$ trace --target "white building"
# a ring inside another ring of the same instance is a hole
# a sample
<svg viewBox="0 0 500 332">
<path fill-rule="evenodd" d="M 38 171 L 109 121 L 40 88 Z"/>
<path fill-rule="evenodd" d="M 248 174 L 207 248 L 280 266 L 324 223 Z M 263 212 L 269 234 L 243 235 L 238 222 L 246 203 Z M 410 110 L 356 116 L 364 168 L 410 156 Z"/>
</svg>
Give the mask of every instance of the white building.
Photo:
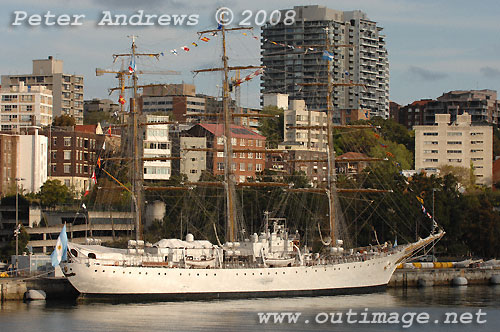
<svg viewBox="0 0 500 332">
<path fill-rule="evenodd" d="M 48 90 L 45 86 L 25 86 L 23 82 L 18 83 L 20 84 L 10 87 L 0 89 L 0 126 L 1 130 L 14 131 L 19 132 L 19 128 L 26 128 L 32 126 L 43 126 L 50 125 L 52 121 L 53 102 L 52 91 Z"/>
<path fill-rule="evenodd" d="M 206 170 L 206 165 L 207 151 L 190 151 L 186 149 L 190 149 L 197 148 L 202 149 L 207 147 L 207 141 L 206 137 L 191 137 L 185 136 L 180 138 L 180 147 L 181 145 L 180 154 L 181 159 L 180 162 L 180 173 L 186 175 L 189 182 L 195 182 L 199 181 L 201 176 L 202 172 Z"/>
<path fill-rule="evenodd" d="M 264 106 L 275 106 L 284 109 L 284 140 L 283 145 L 289 145 L 293 142 L 294 149 L 301 150 L 321 151 L 326 152 L 327 146 L 327 135 L 326 130 L 319 128 L 327 123 L 327 116 L 325 112 L 312 111 L 308 111 L 307 107 L 304 100 L 288 100 L 288 95 L 284 94 L 266 94 L 263 96 Z M 293 127 L 316 127 L 304 129 Z"/>
<path fill-rule="evenodd" d="M 47 165 L 48 141 L 48 137 L 38 134 L 38 129 L 35 129 L 32 135 L 20 135 L 19 138 L 17 167 L 19 171 L 19 177 L 22 178 L 20 185 L 29 192 L 35 193 L 39 191 L 41 186 L 47 181 L 48 177 Z"/>
<path fill-rule="evenodd" d="M 154 158 L 158 157 L 163 158 L 171 157 L 171 143 L 169 137 L 169 124 L 159 124 L 157 125 L 148 125 L 145 131 L 144 148 L 144 158 Z M 170 179 L 171 173 L 171 160 L 144 160 L 144 180 L 166 180 Z M 147 123 L 156 122 L 164 122 L 169 121 L 169 117 L 167 116 L 147 115 Z"/>
<path fill-rule="evenodd" d="M 32 74 L 23 74 L 1 75 L 1 85 L 5 88 L 16 86 L 22 83 L 32 88 L 36 86 L 45 86 L 52 91 L 53 101 L 53 116 L 69 115 L 75 118 L 76 124 L 83 124 L 83 107 L 84 85 L 84 79 L 82 75 L 63 74 L 63 61 L 55 59 L 51 55 L 46 59 L 32 60 Z"/>
<path fill-rule="evenodd" d="M 487 186 L 491 186 L 492 182 L 493 148 L 493 128 L 488 125 L 477 125 L 471 123 L 471 116 L 467 113 L 457 116 L 456 122 L 450 123 L 450 114 L 436 114 L 436 121 L 435 125 L 427 126 L 414 126 L 415 132 L 415 168 L 417 171 L 436 172 L 444 165 L 448 165 L 469 168 L 473 166 L 476 179 L 476 183 Z"/>
</svg>

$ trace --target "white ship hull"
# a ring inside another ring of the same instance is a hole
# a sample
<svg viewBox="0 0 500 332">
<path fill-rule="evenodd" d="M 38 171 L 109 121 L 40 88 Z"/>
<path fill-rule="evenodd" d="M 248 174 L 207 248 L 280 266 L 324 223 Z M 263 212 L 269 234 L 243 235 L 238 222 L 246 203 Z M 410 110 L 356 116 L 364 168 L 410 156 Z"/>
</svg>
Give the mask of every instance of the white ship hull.
<svg viewBox="0 0 500 332">
<path fill-rule="evenodd" d="M 63 268 L 69 281 L 82 295 L 95 297 L 130 296 L 161 298 L 208 298 L 277 296 L 292 295 L 314 295 L 372 291 L 386 286 L 398 263 L 404 255 L 404 251 L 367 260 L 331 265 L 322 265 L 272 268 L 221 268 L 200 270 L 196 269 L 149 267 L 129 267 L 74 263 L 65 263 Z"/>
</svg>

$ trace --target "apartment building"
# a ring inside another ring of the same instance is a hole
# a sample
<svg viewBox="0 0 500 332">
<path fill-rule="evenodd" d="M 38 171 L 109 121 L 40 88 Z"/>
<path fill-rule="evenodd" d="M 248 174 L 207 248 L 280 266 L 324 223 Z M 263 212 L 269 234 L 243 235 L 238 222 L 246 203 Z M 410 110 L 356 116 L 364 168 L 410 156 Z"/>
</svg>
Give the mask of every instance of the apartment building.
<svg viewBox="0 0 500 332">
<path fill-rule="evenodd" d="M 263 171 L 265 166 L 265 148 L 266 138 L 247 128 L 240 126 L 232 125 L 231 128 L 232 135 L 231 140 L 233 151 L 238 150 L 240 152 L 233 152 L 232 165 L 232 170 L 238 182 L 245 182 L 249 178 L 255 178 L 256 174 Z M 218 152 L 208 152 L 206 159 L 206 169 L 214 175 L 224 175 L 224 161 L 225 157 L 224 146 L 224 125 L 220 124 L 198 124 L 185 133 L 192 137 L 205 137 L 207 148 L 214 148 Z M 243 152 L 242 150 L 253 150 L 250 152 Z"/>
<path fill-rule="evenodd" d="M 287 10 L 282 10 L 281 21 L 277 24 L 269 23 L 263 27 L 262 38 L 262 63 L 266 68 L 266 74 L 261 79 L 261 89 L 263 93 L 284 93 L 289 95 L 291 99 L 304 99 L 309 111 L 323 111 L 327 108 L 326 101 L 327 90 L 326 85 L 302 85 L 306 83 L 326 83 L 328 71 L 331 71 L 333 82 L 359 83 L 365 86 L 335 86 L 332 98 L 333 108 L 351 110 L 360 109 L 369 111 L 369 117 L 378 116 L 389 118 L 389 67 L 385 36 L 382 32 L 382 28 L 360 11 L 340 11 L 316 5 L 309 6 L 296 6 L 292 9 L 296 12 L 294 24 L 288 25 L 284 24 L 283 19 Z M 322 59 L 325 42 L 332 44 L 353 45 L 353 47 L 332 48 L 334 55 L 329 68 L 328 61 Z M 337 115 L 336 120 L 341 122 Z"/>
<path fill-rule="evenodd" d="M 22 128 L 27 128 L 35 126 L 43 126 L 50 125 L 52 121 L 53 105 L 52 91 L 48 90 L 45 86 L 36 86 L 30 87 L 25 85 L 24 82 L 20 82 L 18 85 L 10 86 L 0 89 L 0 127 L 2 131 L 11 131 L 19 133 Z"/>
<path fill-rule="evenodd" d="M 144 158 L 166 158 L 171 157 L 171 142 L 169 138 L 169 124 L 159 124 L 157 125 L 148 125 L 145 131 L 145 138 L 143 142 L 144 150 Z M 143 165 L 144 171 L 144 180 L 168 180 L 171 176 L 171 160 L 145 160 Z M 146 119 L 148 123 L 160 123 L 169 121 L 169 116 L 146 115 Z"/>
<path fill-rule="evenodd" d="M 84 78 L 80 75 L 67 74 L 63 72 L 63 60 L 57 60 L 50 56 L 47 59 L 33 60 L 33 69 L 31 74 L 1 75 L 1 84 L 3 88 L 18 86 L 22 82 L 26 86 L 32 88 L 36 86 L 45 86 L 48 90 L 52 91 L 53 99 L 53 118 L 64 114 L 69 115 L 75 118 L 76 124 L 83 124 L 84 84 Z"/>
<path fill-rule="evenodd" d="M 207 146 L 207 137 L 197 137 L 181 136 L 180 139 L 180 173 L 186 175 L 189 182 L 194 182 L 199 181 L 202 174 L 207 168 L 206 158 L 207 160 L 207 151 L 202 151 L 188 150 L 191 149 L 205 149 Z"/>
<path fill-rule="evenodd" d="M 456 121 L 458 115 L 466 113 L 470 115 L 472 123 L 487 123 L 498 124 L 500 115 L 500 102 L 497 98 L 497 92 L 494 90 L 485 89 L 483 90 L 455 90 L 444 93 L 436 99 L 424 99 L 413 102 L 405 106 L 399 107 L 393 112 L 398 114 L 394 117 L 396 121 L 410 129 L 415 125 L 434 125 L 436 114 L 449 114 L 452 122 Z"/>
<path fill-rule="evenodd" d="M 10 192 L 15 192 L 16 185 L 26 193 L 34 193 L 38 192 L 47 179 L 47 161 L 48 139 L 45 135 L 40 135 L 38 129 L 33 129 L 23 134 L 0 134 L 0 197 Z"/>
<path fill-rule="evenodd" d="M 74 127 L 60 128 L 56 130 L 47 129 L 43 132 L 50 139 L 49 148 L 49 166 L 48 173 L 50 179 L 57 179 L 63 184 L 73 189 L 75 193 L 83 193 L 89 186 L 89 182 L 97 164 L 97 158 L 105 139 L 104 135 L 93 132 L 88 132 L 85 127 L 80 130 L 78 125 Z"/>
<path fill-rule="evenodd" d="M 196 94 L 196 89 L 194 85 L 182 83 L 184 84 L 176 84 L 154 85 L 148 87 L 144 87 L 140 105 L 142 106 L 142 112 L 146 114 L 156 112 L 171 112 L 173 116 L 173 120 L 181 122 L 191 122 L 195 120 L 199 121 L 199 115 L 206 112 L 205 103 L 205 97 Z"/>
<path fill-rule="evenodd" d="M 471 120 L 471 115 L 466 113 L 457 116 L 454 122 L 450 121 L 451 114 L 436 114 L 436 121 L 434 125 L 418 126 L 414 126 L 415 132 L 415 169 L 418 171 L 423 170 L 427 172 L 437 172 L 439 168 L 445 165 L 458 166 L 468 168 L 473 167 L 476 178 L 476 183 L 486 186 L 491 186 L 492 182 L 493 148 L 493 128 L 489 125 L 474 124 Z"/>
</svg>

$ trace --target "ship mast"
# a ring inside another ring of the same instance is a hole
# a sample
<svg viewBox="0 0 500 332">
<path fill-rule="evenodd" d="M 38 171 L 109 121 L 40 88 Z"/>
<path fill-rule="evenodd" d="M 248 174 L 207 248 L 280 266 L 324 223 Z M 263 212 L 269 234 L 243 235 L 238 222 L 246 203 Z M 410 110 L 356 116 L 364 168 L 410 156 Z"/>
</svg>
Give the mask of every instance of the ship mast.
<svg viewBox="0 0 500 332">
<path fill-rule="evenodd" d="M 300 83 L 297 85 L 320 86 L 327 86 L 326 102 L 327 106 L 326 110 L 327 118 L 327 122 L 326 126 L 293 126 L 288 128 L 307 129 L 326 129 L 327 133 L 327 167 L 328 171 L 327 178 L 326 194 L 328 199 L 329 207 L 330 245 L 336 247 L 337 237 L 336 232 L 337 226 L 335 200 L 334 196 L 337 191 L 336 184 L 335 155 L 333 136 L 333 128 L 369 128 L 373 126 L 333 126 L 333 109 L 331 97 L 335 86 L 364 86 L 363 84 L 349 83 L 334 83 L 332 78 L 331 65 L 333 56 L 331 53 L 331 45 L 337 48 L 344 47 L 351 48 L 355 46 L 351 44 L 331 44 L 329 36 L 329 27 L 325 27 L 325 44 L 321 45 L 307 45 L 311 47 L 324 47 L 325 56 L 327 56 L 327 82 L 307 83 Z M 368 158 L 364 161 L 376 161 L 376 158 Z M 301 191 L 309 191 L 306 189 L 298 189 Z M 312 160 L 312 162 L 317 162 L 322 160 Z"/>
<path fill-rule="evenodd" d="M 233 162 L 232 161 L 233 154 L 232 149 L 231 121 L 232 119 L 229 108 L 229 87 L 228 78 L 229 74 L 228 61 L 226 50 L 226 29 L 224 24 L 221 28 L 222 36 L 222 45 L 223 53 L 222 58 L 224 71 L 223 92 L 223 114 L 224 120 L 225 150 L 225 155 L 226 155 L 224 168 L 227 205 L 228 231 L 229 239 L 231 241 L 235 241 L 236 237 L 236 225 L 235 204 L 234 175 L 232 167 Z"/>
<path fill-rule="evenodd" d="M 209 30 L 197 32 L 200 36 L 206 33 L 212 33 L 216 34 L 220 32 L 222 35 L 222 57 L 223 67 L 198 70 L 192 71 L 195 73 L 217 71 L 224 71 L 222 100 L 224 125 L 224 152 L 225 156 L 224 161 L 224 174 L 225 180 L 224 184 L 226 195 L 226 218 L 227 222 L 226 231 L 227 240 L 233 242 L 237 240 L 236 206 L 235 179 L 232 166 L 233 162 L 232 135 L 231 133 L 232 115 L 229 105 L 230 100 L 229 83 L 229 70 L 235 70 L 261 68 L 261 66 L 229 67 L 226 49 L 226 32 L 237 30 L 251 30 L 252 28 L 243 27 L 235 28 L 226 28 L 223 16 L 222 21 L 219 28 L 215 30 Z"/>
<path fill-rule="evenodd" d="M 132 189 L 132 199 L 134 203 L 135 211 L 134 221 L 135 225 L 135 236 L 136 240 L 141 240 L 143 231 L 142 228 L 141 216 L 143 201 L 143 168 L 142 147 L 143 131 L 139 129 L 139 123 L 140 111 L 137 106 L 138 90 L 138 78 L 135 61 L 138 57 L 142 56 L 155 57 L 158 61 L 160 53 L 136 53 L 137 47 L 135 41 L 138 36 L 132 35 L 129 37 L 132 39 L 131 52 L 123 54 L 113 54 L 114 63 L 119 57 L 127 57 L 131 58 L 130 65 L 128 71 L 118 72 L 122 76 L 127 74 L 132 76 L 133 83 L 133 87 L 124 87 L 122 81 L 119 89 L 122 91 L 126 88 L 133 88 L 133 96 L 131 99 L 130 111 L 131 117 L 131 132 L 130 139 L 133 140 L 132 146 L 131 157 L 133 164 L 131 171 Z M 96 75 L 102 74 L 107 72 L 111 73 L 113 71 L 106 71 L 97 69 Z M 131 143 L 129 139 L 129 144 Z"/>
<path fill-rule="evenodd" d="M 331 68 L 331 61 L 329 57 L 327 64 L 327 94 L 326 98 L 327 106 L 327 158 L 328 162 L 327 189 L 327 194 L 329 205 L 329 217 L 331 246 L 336 246 L 336 237 L 335 233 L 336 227 L 335 209 L 333 193 L 336 190 L 335 185 L 336 172 L 335 167 L 335 152 L 334 148 L 332 127 L 333 121 L 333 114 L 331 98 L 333 91 Z M 328 27 L 326 27 L 325 40 L 326 51 L 330 54 L 330 45 Z"/>
</svg>

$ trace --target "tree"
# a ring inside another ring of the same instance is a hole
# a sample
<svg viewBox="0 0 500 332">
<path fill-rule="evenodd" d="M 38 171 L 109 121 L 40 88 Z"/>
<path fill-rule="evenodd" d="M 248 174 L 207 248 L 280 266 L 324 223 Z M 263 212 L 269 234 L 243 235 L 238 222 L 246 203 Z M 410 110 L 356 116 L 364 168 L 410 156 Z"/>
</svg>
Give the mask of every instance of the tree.
<svg viewBox="0 0 500 332">
<path fill-rule="evenodd" d="M 266 118 L 261 118 L 259 122 L 260 122 L 259 130 L 262 135 L 266 137 L 266 141 L 269 148 L 277 148 L 279 143 L 283 142 L 284 138 L 284 110 L 275 106 L 267 106 L 262 110 L 262 114 L 274 115 L 276 117 Z"/>
<path fill-rule="evenodd" d="M 52 125 L 55 126 L 74 126 L 76 123 L 75 119 L 71 116 L 69 115 L 63 114 L 59 116 L 54 118 L 53 121 Z"/>
<path fill-rule="evenodd" d="M 27 242 L 28 244 L 30 237 L 23 225 L 21 226 L 19 235 L 18 236 L 18 252 L 21 256 L 24 253 L 28 253 L 27 246 Z M 12 238 L 6 246 L 0 249 L 0 258 L 3 260 L 10 260 L 11 256 L 16 254 L 16 245 L 15 247 L 16 241 L 14 236 L 12 233 Z"/>
<path fill-rule="evenodd" d="M 40 189 L 39 195 L 42 206 L 53 208 L 58 204 L 68 203 L 71 200 L 72 196 L 68 187 L 64 185 L 58 180 L 47 180 Z"/>
</svg>

